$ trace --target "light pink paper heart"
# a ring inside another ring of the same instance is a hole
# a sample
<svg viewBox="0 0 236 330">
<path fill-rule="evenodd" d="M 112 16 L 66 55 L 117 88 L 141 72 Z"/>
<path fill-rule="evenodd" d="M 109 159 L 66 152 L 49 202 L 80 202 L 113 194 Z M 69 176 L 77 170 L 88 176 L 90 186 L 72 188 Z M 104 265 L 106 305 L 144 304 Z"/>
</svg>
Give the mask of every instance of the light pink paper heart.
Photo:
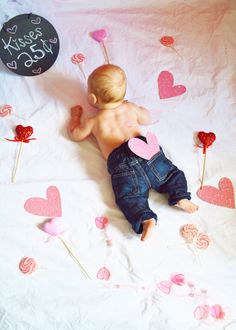
<svg viewBox="0 0 236 330">
<path fill-rule="evenodd" d="M 182 274 L 175 274 L 171 276 L 171 282 L 179 286 L 181 286 L 185 284 L 185 276 Z"/>
<path fill-rule="evenodd" d="M 57 217 L 61 217 L 62 215 L 61 204 L 60 193 L 57 187 L 53 186 L 49 186 L 51 187 L 48 187 L 46 193 L 47 199 L 45 199 L 38 197 L 34 197 L 30 198 L 25 202 L 24 207 L 26 211 L 32 214 L 41 216 L 52 217 L 52 218 Z"/>
<path fill-rule="evenodd" d="M 161 282 L 157 284 L 157 286 L 162 292 L 166 294 L 170 294 L 172 285 L 172 282 L 170 281 L 161 281 Z"/>
<path fill-rule="evenodd" d="M 229 208 L 235 208 L 235 204 L 234 191 L 233 185 L 230 179 L 225 177 L 226 178 L 221 178 L 218 185 L 219 189 L 216 188 L 212 186 L 203 186 L 202 189 L 198 189 L 197 194 L 198 197 L 204 201 L 214 205 L 221 206 Z"/>
<path fill-rule="evenodd" d="M 174 97 L 181 95 L 186 92 L 186 87 L 183 85 L 174 85 L 174 79 L 172 74 L 168 71 L 163 71 L 159 74 L 158 79 L 158 86 L 160 99 L 164 99 Z"/>
<path fill-rule="evenodd" d="M 97 278 L 100 280 L 109 280 L 110 276 L 110 272 L 106 267 L 102 267 L 98 272 L 97 274 Z"/>
<path fill-rule="evenodd" d="M 61 235 L 64 231 L 65 230 L 61 219 L 55 218 L 53 218 L 43 223 L 40 227 L 42 230 L 52 236 L 57 236 Z"/>
<path fill-rule="evenodd" d="M 160 151 L 160 148 L 156 137 L 153 133 L 149 132 L 146 135 L 146 137 L 147 143 L 138 138 L 131 138 L 128 142 L 128 146 L 132 152 L 139 156 L 140 157 L 149 160 L 156 154 Z"/>
<path fill-rule="evenodd" d="M 206 319 L 208 317 L 209 313 L 210 310 L 209 305 L 200 305 L 195 309 L 194 314 L 195 319 L 200 320 Z"/>
<path fill-rule="evenodd" d="M 225 315 L 225 312 L 223 310 L 221 305 L 217 304 L 210 307 L 210 312 L 211 316 L 217 319 L 223 319 Z"/>
<path fill-rule="evenodd" d="M 104 42 L 102 41 L 106 40 L 107 36 L 107 33 L 105 29 L 99 29 L 101 30 L 97 30 L 91 33 L 92 38 L 98 42 Z"/>
<path fill-rule="evenodd" d="M 108 226 L 109 222 L 108 218 L 106 217 L 100 216 L 102 217 L 97 217 L 95 218 L 95 222 L 96 226 L 100 229 L 104 229 Z"/>
</svg>

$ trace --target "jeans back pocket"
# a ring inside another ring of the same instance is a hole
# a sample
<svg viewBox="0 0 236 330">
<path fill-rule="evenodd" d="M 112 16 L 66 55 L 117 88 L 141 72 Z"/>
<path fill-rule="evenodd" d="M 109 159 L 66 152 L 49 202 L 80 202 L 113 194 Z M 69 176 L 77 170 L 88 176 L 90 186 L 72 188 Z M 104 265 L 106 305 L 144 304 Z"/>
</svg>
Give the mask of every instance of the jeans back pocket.
<svg viewBox="0 0 236 330">
<path fill-rule="evenodd" d="M 157 178 L 160 181 L 164 181 L 172 170 L 176 168 L 176 167 L 170 160 L 166 158 L 162 150 L 154 156 L 153 157 L 153 158 L 149 160 L 147 164 L 152 172 Z"/>
<path fill-rule="evenodd" d="M 133 197 L 137 196 L 139 194 L 139 190 L 138 181 L 135 173 L 132 169 L 128 171 L 123 173 L 119 173 L 113 174 L 111 178 L 112 180 L 112 186 L 115 194 L 116 200 Z"/>
</svg>

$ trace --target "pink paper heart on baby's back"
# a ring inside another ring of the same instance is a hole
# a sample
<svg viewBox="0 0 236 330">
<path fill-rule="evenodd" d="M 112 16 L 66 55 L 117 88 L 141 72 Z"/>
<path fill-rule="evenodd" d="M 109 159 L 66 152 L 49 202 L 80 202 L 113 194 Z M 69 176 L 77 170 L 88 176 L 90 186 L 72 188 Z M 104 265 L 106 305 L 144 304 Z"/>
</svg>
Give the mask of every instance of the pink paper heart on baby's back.
<svg viewBox="0 0 236 330">
<path fill-rule="evenodd" d="M 219 189 L 216 188 L 212 186 L 203 186 L 201 190 L 200 188 L 197 192 L 197 196 L 204 201 L 208 202 L 208 203 L 229 208 L 235 208 L 234 190 L 233 185 L 230 179 L 225 177 L 226 178 L 221 178 L 218 185 L 219 185 Z"/>
<path fill-rule="evenodd" d="M 25 202 L 24 207 L 26 211 L 32 214 L 41 216 L 52 217 L 61 217 L 62 213 L 61 206 L 61 202 L 60 193 L 57 187 L 53 186 L 51 186 L 47 188 L 46 194 L 47 198 L 46 199 L 38 197 L 34 197 L 30 198 Z"/>
<path fill-rule="evenodd" d="M 131 138 L 128 142 L 128 146 L 132 152 L 139 156 L 140 157 L 149 160 L 156 154 L 160 151 L 160 147 L 157 140 L 156 136 L 153 133 L 149 132 L 146 135 L 146 137 L 147 143 L 138 138 Z"/>
<path fill-rule="evenodd" d="M 163 71 L 159 74 L 158 79 L 158 86 L 160 99 L 172 98 L 173 97 L 181 95 L 186 92 L 186 87 L 183 85 L 174 85 L 174 79 L 172 74 L 168 71 Z"/>
</svg>

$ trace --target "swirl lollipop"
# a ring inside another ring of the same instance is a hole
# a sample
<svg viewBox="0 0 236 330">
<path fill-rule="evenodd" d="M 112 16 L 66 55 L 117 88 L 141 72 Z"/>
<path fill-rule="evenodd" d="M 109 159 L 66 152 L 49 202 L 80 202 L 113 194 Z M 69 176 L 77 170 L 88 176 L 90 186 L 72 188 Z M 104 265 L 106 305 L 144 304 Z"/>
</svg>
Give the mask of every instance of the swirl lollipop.
<svg viewBox="0 0 236 330">
<path fill-rule="evenodd" d="M 25 257 L 20 261 L 19 266 L 19 268 L 21 272 L 25 274 L 29 274 L 33 273 L 36 269 L 37 268 L 37 264 L 34 258 L 29 257 Z"/>
<path fill-rule="evenodd" d="M 5 105 L 1 107 L 0 108 L 0 117 L 4 117 L 10 115 L 12 111 L 12 106 L 10 105 Z"/>
<path fill-rule="evenodd" d="M 168 35 L 161 37 L 160 42 L 163 46 L 168 47 L 175 51 L 177 54 L 178 55 L 181 57 L 182 57 L 173 46 L 174 45 L 174 41 L 175 41 L 173 37 L 171 36 L 166 36 Z"/>
<path fill-rule="evenodd" d="M 182 235 L 188 243 L 192 243 L 194 241 L 198 234 L 198 230 L 195 225 L 191 224 L 188 224 L 184 225 L 181 229 L 181 233 Z"/>
<path fill-rule="evenodd" d="M 83 68 L 83 62 L 84 62 L 86 58 L 85 57 L 82 53 L 78 53 L 74 54 L 71 58 L 71 60 L 73 64 L 78 65 L 79 68 L 85 80 L 86 80 L 86 76 L 84 71 Z"/>
<path fill-rule="evenodd" d="M 210 242 L 210 239 L 208 235 L 204 233 L 199 233 L 197 236 L 196 241 L 195 239 L 195 243 L 197 247 L 197 248 L 201 249 L 205 249 L 209 246 Z"/>
</svg>

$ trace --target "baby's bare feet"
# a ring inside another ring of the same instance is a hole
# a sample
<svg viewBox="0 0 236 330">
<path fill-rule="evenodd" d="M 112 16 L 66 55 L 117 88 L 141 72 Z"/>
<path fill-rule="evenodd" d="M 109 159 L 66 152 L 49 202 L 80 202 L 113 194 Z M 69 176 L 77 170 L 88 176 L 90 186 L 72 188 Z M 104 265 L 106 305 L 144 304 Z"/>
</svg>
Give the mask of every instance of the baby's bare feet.
<svg viewBox="0 0 236 330">
<path fill-rule="evenodd" d="M 191 200 L 186 199 L 182 199 L 177 202 L 176 206 L 185 211 L 189 213 L 192 213 L 198 210 L 199 207 L 195 204 L 190 201 Z"/>
<path fill-rule="evenodd" d="M 151 234 L 156 222 L 154 219 L 148 219 L 143 222 L 143 229 L 141 237 L 141 241 L 145 241 L 146 239 L 150 238 Z"/>
</svg>

